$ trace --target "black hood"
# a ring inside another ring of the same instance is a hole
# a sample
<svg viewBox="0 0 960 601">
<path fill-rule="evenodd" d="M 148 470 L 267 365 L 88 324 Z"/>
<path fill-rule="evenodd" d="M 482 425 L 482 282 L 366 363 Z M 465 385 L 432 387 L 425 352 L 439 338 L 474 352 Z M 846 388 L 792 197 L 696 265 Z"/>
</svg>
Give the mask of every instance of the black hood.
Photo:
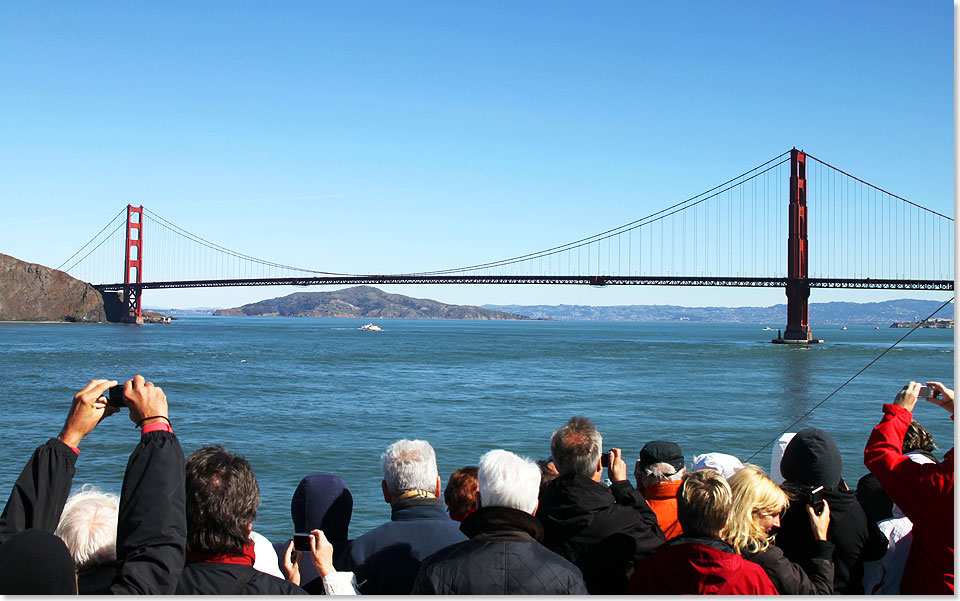
<svg viewBox="0 0 960 601">
<path fill-rule="evenodd" d="M 841 479 L 843 465 L 839 449 L 830 435 L 825 431 L 814 428 L 808 428 L 797 433 L 787 446 L 781 459 L 780 470 L 787 483 L 808 486 L 823 486 L 828 490 L 836 490 Z"/>
<path fill-rule="evenodd" d="M 348 527 L 352 516 L 353 500 L 351 492 L 339 477 L 327 474 L 312 474 L 303 478 L 294 493 L 291 503 L 291 513 L 296 532 L 308 532 L 313 529 L 320 529 L 335 547 L 345 544 L 348 538 Z"/>
</svg>

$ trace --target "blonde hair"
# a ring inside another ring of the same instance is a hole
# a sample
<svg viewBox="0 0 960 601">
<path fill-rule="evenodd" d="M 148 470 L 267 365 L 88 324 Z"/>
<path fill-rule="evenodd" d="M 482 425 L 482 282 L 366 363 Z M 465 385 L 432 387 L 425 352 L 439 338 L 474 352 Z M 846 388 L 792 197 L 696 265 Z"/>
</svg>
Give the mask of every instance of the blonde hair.
<svg viewBox="0 0 960 601">
<path fill-rule="evenodd" d="M 730 518 L 721 533 L 721 538 L 733 546 L 738 553 L 757 553 L 766 550 L 775 537 L 767 534 L 758 522 L 758 515 L 763 512 L 780 513 L 789 506 L 789 499 L 784 490 L 768 477 L 760 467 L 748 464 L 729 479 L 733 495 L 733 507 Z"/>
<path fill-rule="evenodd" d="M 685 534 L 694 532 L 709 536 L 717 536 L 728 520 L 732 504 L 731 488 L 725 479 L 715 470 L 702 470 L 687 474 L 684 478 L 677 495 L 678 505 L 677 510 L 678 520 Z"/>
</svg>

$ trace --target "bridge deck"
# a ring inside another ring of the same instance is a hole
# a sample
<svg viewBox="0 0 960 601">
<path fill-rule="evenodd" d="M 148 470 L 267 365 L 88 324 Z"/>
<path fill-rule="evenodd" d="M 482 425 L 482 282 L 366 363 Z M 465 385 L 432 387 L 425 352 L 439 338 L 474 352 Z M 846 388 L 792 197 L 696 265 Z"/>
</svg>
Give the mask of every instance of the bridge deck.
<svg viewBox="0 0 960 601">
<path fill-rule="evenodd" d="M 426 284 L 506 284 L 575 285 L 606 286 L 611 285 L 702 286 L 725 287 L 786 287 L 788 278 L 750 278 L 720 277 L 710 278 L 667 276 L 502 276 L 456 275 L 431 276 L 411 274 L 407 275 L 357 275 L 281 278 L 265 278 L 147 282 L 131 284 L 131 288 L 146 289 L 172 289 L 251 286 L 276 286 Z M 810 278 L 805 281 L 812 288 L 894 289 L 911 290 L 954 290 L 953 280 L 830 279 Z M 103 291 L 121 291 L 125 288 L 123 283 L 93 285 L 97 289 Z"/>
</svg>

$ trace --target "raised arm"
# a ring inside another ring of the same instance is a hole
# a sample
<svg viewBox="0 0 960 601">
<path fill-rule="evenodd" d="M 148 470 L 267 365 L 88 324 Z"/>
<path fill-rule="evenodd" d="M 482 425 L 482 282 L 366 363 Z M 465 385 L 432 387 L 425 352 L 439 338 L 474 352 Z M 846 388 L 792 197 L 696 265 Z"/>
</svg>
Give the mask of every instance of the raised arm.
<svg viewBox="0 0 960 601">
<path fill-rule="evenodd" d="M 174 594 L 185 560 L 186 523 L 185 514 L 185 478 L 184 455 L 167 417 L 167 403 L 163 391 L 138 375 L 124 386 L 124 400 L 130 409 L 130 419 L 143 428 L 140 442 L 131 455 L 127 465 L 122 488 L 118 522 L 117 557 L 120 567 L 110 591 L 115 594 Z"/>
<path fill-rule="evenodd" d="M 72 484 L 80 441 L 95 428 L 102 419 L 113 413 L 115 409 L 108 407 L 103 395 L 116 381 L 93 380 L 75 395 L 65 423 L 58 438 L 53 438 L 36 449 L 17 480 L 0 518 L 0 544 L 22 530 L 33 528 L 41 529 L 52 533 L 57 525 Z"/>
</svg>

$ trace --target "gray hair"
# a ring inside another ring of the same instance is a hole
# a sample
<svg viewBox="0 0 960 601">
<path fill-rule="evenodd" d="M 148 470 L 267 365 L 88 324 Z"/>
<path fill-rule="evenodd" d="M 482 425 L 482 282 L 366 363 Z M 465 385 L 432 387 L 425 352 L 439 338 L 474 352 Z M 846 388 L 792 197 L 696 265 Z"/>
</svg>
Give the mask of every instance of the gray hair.
<svg viewBox="0 0 960 601">
<path fill-rule="evenodd" d="M 635 468 L 635 474 L 641 491 L 655 483 L 662 482 L 677 481 L 682 480 L 686 472 L 685 466 L 679 470 L 669 463 L 660 462 L 648 466 L 640 470 Z"/>
<path fill-rule="evenodd" d="M 540 470 L 535 462 L 527 458 L 523 458 L 504 450 L 493 450 L 481 456 L 478 475 L 480 502 L 481 507 L 497 506 L 516 509 L 532 514 L 537 506 L 540 484 Z"/>
<path fill-rule="evenodd" d="M 595 474 L 602 451 L 602 437 L 590 418 L 582 416 L 574 416 L 563 426 L 554 432 L 551 438 L 551 451 L 557 471 L 562 475 L 572 473 L 591 477 Z"/>
<path fill-rule="evenodd" d="M 432 447 L 427 441 L 402 439 L 389 446 L 381 456 L 381 469 L 390 495 L 396 499 L 400 495 L 405 492 L 418 489 L 432 492 L 436 491 L 438 472 L 435 453 Z"/>
<path fill-rule="evenodd" d="M 116 546 L 119 500 L 116 494 L 102 492 L 93 485 L 85 484 L 71 495 L 66 502 L 59 521 L 54 533 L 64 541 L 78 569 L 110 562 L 116 559 Z"/>
</svg>

